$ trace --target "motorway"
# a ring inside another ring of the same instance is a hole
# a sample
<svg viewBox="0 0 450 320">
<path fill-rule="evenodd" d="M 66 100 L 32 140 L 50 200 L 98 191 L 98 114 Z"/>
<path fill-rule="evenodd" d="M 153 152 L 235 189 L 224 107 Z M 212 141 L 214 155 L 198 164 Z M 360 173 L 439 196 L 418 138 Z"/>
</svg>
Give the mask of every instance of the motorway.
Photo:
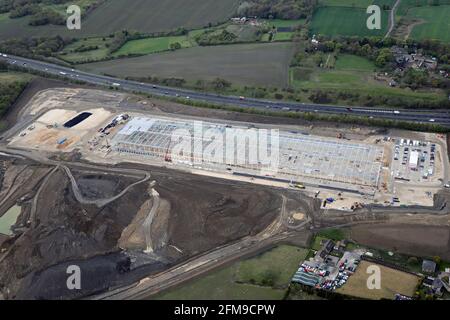
<svg viewBox="0 0 450 320">
<path fill-rule="evenodd" d="M 307 112 L 325 114 L 344 114 L 374 118 L 379 118 L 414 122 L 442 124 L 450 127 L 450 115 L 447 111 L 433 110 L 395 110 L 379 108 L 375 108 L 335 106 L 281 101 L 274 101 L 262 99 L 244 98 L 233 96 L 228 96 L 182 89 L 167 87 L 117 78 L 85 72 L 41 61 L 34 60 L 11 55 L 0 54 L 0 60 L 19 67 L 82 82 L 101 86 L 112 87 L 131 92 L 138 92 L 163 97 L 180 98 L 223 105 L 229 105 L 247 108 L 253 108 L 265 110 L 273 110 L 303 112 Z"/>
</svg>

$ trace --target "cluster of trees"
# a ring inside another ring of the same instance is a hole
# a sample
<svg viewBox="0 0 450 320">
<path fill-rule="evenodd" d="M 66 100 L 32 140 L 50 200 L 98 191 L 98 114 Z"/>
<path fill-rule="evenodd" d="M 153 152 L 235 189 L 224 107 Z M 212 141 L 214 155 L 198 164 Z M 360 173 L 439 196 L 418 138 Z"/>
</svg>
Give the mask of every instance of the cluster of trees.
<svg viewBox="0 0 450 320">
<path fill-rule="evenodd" d="M 291 66 L 301 66 L 307 54 L 313 54 L 314 61 L 319 65 L 323 62 L 322 55 L 317 53 L 337 53 L 341 52 L 361 56 L 373 61 L 376 66 L 381 70 L 389 72 L 394 72 L 397 68 L 397 64 L 391 49 L 394 45 L 404 48 L 410 53 L 420 52 L 425 55 L 435 57 L 439 65 L 439 70 L 444 70 L 446 71 L 450 69 L 449 60 L 450 45 L 442 42 L 430 40 L 417 41 L 411 40 L 398 40 L 390 38 L 384 39 L 377 37 L 356 38 L 352 37 L 342 37 L 335 39 L 330 39 L 322 38 L 318 45 L 310 44 L 305 50 L 305 52 L 300 51 L 295 55 L 291 62 Z M 408 70 L 403 74 L 395 74 L 394 79 L 403 86 L 407 86 L 413 89 L 416 89 L 421 87 L 446 88 L 450 87 L 449 80 L 434 75 L 426 70 Z"/>
<path fill-rule="evenodd" d="M 27 81 L 13 81 L 11 82 L 5 82 L 7 83 L 0 82 L 0 117 L 5 114 L 8 109 L 16 100 L 25 88 L 27 84 Z M 0 72 L 7 70 L 7 65 L 3 63 L 0 63 Z"/>
<path fill-rule="evenodd" d="M 78 53 L 90 51 L 99 49 L 99 47 L 100 46 L 96 45 L 87 46 L 83 44 L 82 45 L 78 47 L 73 50 L 74 52 L 78 52 Z"/>
<path fill-rule="evenodd" d="M 27 16 L 31 17 L 28 23 L 33 26 L 52 24 L 53 25 L 64 25 L 67 17 L 45 5 L 62 4 L 66 3 L 70 4 L 71 0 L 0 0 L 0 13 L 9 13 L 9 17 L 13 19 Z M 83 15 L 85 15 L 96 8 L 106 0 L 98 0 L 87 4 L 83 8 Z"/>
<path fill-rule="evenodd" d="M 236 41 L 238 37 L 238 36 L 233 33 L 230 32 L 225 29 L 224 28 L 221 32 L 217 32 L 213 30 L 208 30 L 203 33 L 196 36 L 195 40 L 198 44 L 202 46 L 213 45 L 232 43 Z"/>
<path fill-rule="evenodd" d="M 247 0 L 240 5 L 237 12 L 239 16 L 256 16 L 261 18 L 290 19 L 297 19 L 306 18 L 311 15 L 314 9 L 318 5 L 318 0 Z"/>
<path fill-rule="evenodd" d="M 393 57 L 389 49 L 394 45 L 406 48 L 411 53 L 420 50 L 426 55 L 436 57 L 439 63 L 447 64 L 449 61 L 450 44 L 434 40 L 405 40 L 389 38 L 384 39 L 379 37 L 340 37 L 332 39 L 321 37 L 319 45 L 315 46 L 311 44 L 306 50 L 308 52 L 318 51 L 325 52 L 332 52 L 336 50 L 347 53 L 363 56 L 375 62 L 381 66 L 387 66 L 391 62 Z"/>
<path fill-rule="evenodd" d="M 48 38 L 30 38 L 14 39 L 10 39 L 0 42 L 0 52 L 4 52 L 21 56 L 30 57 L 30 58 L 49 57 L 55 53 L 63 49 L 64 46 L 68 44 L 73 40 L 69 39 L 65 39 L 59 36 Z"/>
<path fill-rule="evenodd" d="M 66 21 L 65 17 L 59 13 L 53 10 L 49 9 L 41 9 L 36 13 L 32 16 L 29 22 L 29 25 L 34 26 L 38 26 L 50 24 L 55 25 L 63 25 L 67 22 Z"/>
<path fill-rule="evenodd" d="M 29 24 L 33 26 L 50 24 L 57 25 L 61 25 L 65 23 L 65 17 L 59 13 L 54 10 L 45 7 L 45 5 L 56 4 L 60 4 L 69 2 L 71 0 L 0 0 L 0 13 L 5 13 L 9 12 L 9 17 L 13 19 L 22 17 L 27 16 L 31 16 Z"/>
</svg>

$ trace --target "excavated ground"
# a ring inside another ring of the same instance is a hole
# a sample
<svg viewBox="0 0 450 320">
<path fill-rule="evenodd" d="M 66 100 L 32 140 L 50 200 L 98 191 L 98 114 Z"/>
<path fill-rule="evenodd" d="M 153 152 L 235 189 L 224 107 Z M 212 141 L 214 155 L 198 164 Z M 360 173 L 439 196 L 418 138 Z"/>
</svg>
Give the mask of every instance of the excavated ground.
<svg viewBox="0 0 450 320">
<path fill-rule="evenodd" d="M 79 203 L 74 196 L 69 178 L 63 168 L 55 169 L 50 166 L 38 166 L 30 161 L 16 159 L 18 163 L 4 162 L 5 172 L 3 180 L 14 180 L 13 175 L 20 177 L 24 168 L 34 168 L 28 183 L 29 187 L 8 200 L 13 204 L 21 197 L 22 212 L 16 225 L 21 225 L 15 236 L 6 240 L 1 247 L 3 254 L 0 254 L 0 286 L 3 298 L 74 298 L 91 294 L 136 281 L 143 276 L 159 271 L 194 255 L 260 232 L 279 216 L 282 199 L 281 195 L 288 197 L 287 211 L 310 213 L 310 200 L 296 192 L 212 178 L 159 168 L 145 167 L 151 175 L 151 180 L 136 185 L 120 198 L 100 208 L 95 205 L 84 205 Z M 93 199 L 112 197 L 131 184 L 141 179 L 135 176 L 77 168 L 71 170 L 84 198 Z M 128 241 L 123 235 L 126 228 L 138 223 L 135 218 L 139 211 L 151 208 L 151 181 L 155 181 L 154 188 L 160 195 L 162 202 L 153 222 L 151 233 L 155 249 L 153 254 L 143 254 L 144 244 L 138 241 L 133 248 L 124 251 L 119 243 Z M 80 265 L 82 272 L 82 291 L 69 291 L 66 287 L 67 274 L 65 269 L 72 264 Z M 132 271 L 121 275 L 115 266 L 127 257 L 132 257 Z M 12 187 L 4 182 L 0 192 Z M 36 174 L 42 171 L 47 174 Z"/>
</svg>

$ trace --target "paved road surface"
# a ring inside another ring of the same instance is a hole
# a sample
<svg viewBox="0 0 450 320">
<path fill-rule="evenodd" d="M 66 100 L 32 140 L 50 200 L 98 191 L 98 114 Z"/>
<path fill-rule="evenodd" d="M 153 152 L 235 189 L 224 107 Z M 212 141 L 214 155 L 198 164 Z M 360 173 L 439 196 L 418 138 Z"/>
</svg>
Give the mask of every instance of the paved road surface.
<svg viewBox="0 0 450 320">
<path fill-rule="evenodd" d="M 450 115 L 448 111 L 438 110 L 393 110 L 378 108 L 353 107 L 349 110 L 343 106 L 334 106 L 269 100 L 248 98 L 240 99 L 240 97 L 219 95 L 215 94 L 153 85 L 84 72 L 45 62 L 33 60 L 10 55 L 6 57 L 0 55 L 0 59 L 12 64 L 53 75 L 61 76 L 70 79 L 77 80 L 92 84 L 109 87 L 114 86 L 123 90 L 140 92 L 156 96 L 179 97 L 188 98 L 192 100 L 225 105 L 232 105 L 247 108 L 254 108 L 268 110 L 285 110 L 326 114 L 348 114 L 360 116 L 417 122 L 431 122 L 450 126 Z"/>
</svg>

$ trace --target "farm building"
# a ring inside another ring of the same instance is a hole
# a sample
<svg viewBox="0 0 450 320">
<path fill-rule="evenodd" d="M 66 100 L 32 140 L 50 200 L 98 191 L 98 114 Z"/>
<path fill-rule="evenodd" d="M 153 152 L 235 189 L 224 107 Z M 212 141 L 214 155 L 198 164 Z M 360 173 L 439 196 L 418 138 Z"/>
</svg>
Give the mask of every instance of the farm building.
<svg viewBox="0 0 450 320">
<path fill-rule="evenodd" d="M 423 272 L 431 274 L 435 272 L 437 266 L 435 262 L 430 260 L 423 260 L 422 266 L 422 270 Z"/>
</svg>

